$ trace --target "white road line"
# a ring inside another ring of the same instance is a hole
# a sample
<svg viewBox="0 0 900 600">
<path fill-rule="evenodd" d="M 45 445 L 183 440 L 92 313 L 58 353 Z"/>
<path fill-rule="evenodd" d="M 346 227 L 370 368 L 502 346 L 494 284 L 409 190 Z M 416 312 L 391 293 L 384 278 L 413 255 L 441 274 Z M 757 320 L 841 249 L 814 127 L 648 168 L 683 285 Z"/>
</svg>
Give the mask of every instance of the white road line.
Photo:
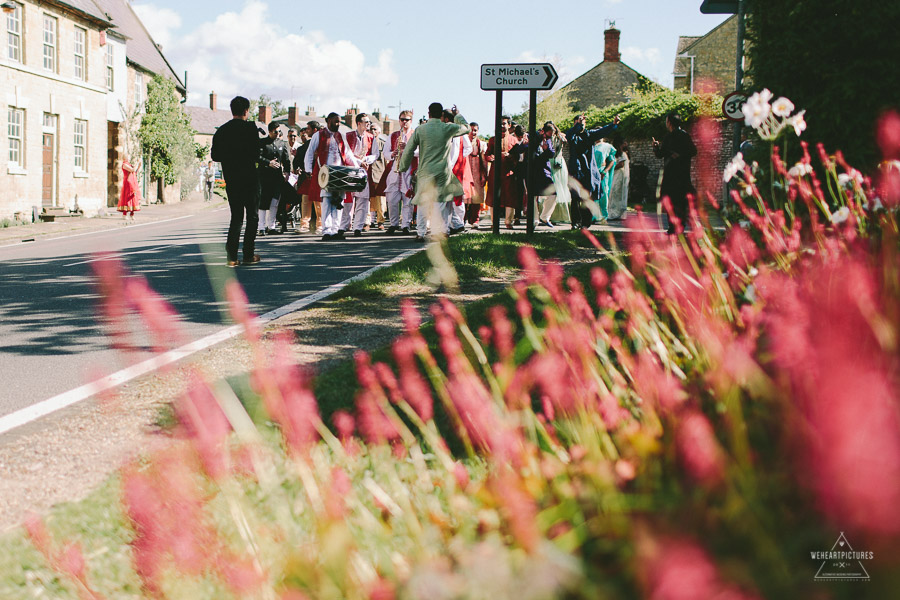
<svg viewBox="0 0 900 600">
<path fill-rule="evenodd" d="M 100 379 L 4 416 L 0 418 L 0 435 L 134 379 L 185 358 L 197 352 L 238 336 L 244 331 L 241 325 L 233 325 L 218 332 L 124 369 Z M 424 249 L 422 246 L 407 251 L 389 260 L 348 279 L 299 300 L 273 310 L 257 317 L 257 323 L 263 325 L 288 314 L 298 311 L 339 291 L 352 282 L 362 279 L 381 269 L 394 264 Z"/>
</svg>

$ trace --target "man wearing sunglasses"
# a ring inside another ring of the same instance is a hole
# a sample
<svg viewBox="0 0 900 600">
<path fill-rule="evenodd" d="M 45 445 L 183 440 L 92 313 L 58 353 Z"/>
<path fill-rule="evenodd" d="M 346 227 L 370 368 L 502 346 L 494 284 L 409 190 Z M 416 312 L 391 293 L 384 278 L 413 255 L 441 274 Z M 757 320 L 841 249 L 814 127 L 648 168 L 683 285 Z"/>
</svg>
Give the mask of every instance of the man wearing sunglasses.
<svg viewBox="0 0 900 600">
<path fill-rule="evenodd" d="M 360 237 L 368 216 L 370 191 L 368 180 L 368 174 L 369 166 L 379 158 L 378 145 L 373 145 L 373 138 L 369 130 L 371 126 L 369 116 L 365 113 L 361 113 L 356 116 L 356 130 L 347 133 L 346 139 L 350 151 L 366 170 L 367 180 L 366 187 L 361 191 L 352 193 L 352 203 L 344 203 L 340 226 L 340 230 L 348 232 L 352 226 L 354 237 Z"/>
<path fill-rule="evenodd" d="M 405 110 L 400 113 L 400 129 L 391 134 L 389 143 L 385 145 L 385 151 L 389 154 L 390 162 L 387 166 L 386 172 L 373 195 L 386 195 L 390 224 L 385 233 L 391 235 L 399 233 L 410 234 L 410 226 L 412 209 L 411 202 L 411 176 L 416 167 L 415 161 L 406 169 L 401 171 L 397 168 L 403 151 L 412 135 L 411 123 L 413 115 L 411 110 Z"/>
</svg>

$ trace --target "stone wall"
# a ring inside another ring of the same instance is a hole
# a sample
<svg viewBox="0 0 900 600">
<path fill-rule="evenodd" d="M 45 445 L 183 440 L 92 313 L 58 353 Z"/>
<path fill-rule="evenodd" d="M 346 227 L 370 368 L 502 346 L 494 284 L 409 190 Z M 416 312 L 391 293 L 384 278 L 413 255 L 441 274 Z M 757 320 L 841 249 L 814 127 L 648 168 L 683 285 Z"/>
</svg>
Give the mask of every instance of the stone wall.
<svg viewBox="0 0 900 600">
<path fill-rule="evenodd" d="M 727 120 L 713 122 L 714 132 L 713 139 L 708 150 L 710 157 L 712 173 L 707 173 L 701 186 L 701 159 L 699 155 L 692 162 L 692 181 L 696 187 L 708 187 L 715 198 L 720 199 L 724 190 L 721 175 L 725 167 L 732 158 L 733 124 Z M 653 155 L 651 139 L 628 139 L 632 178 L 632 189 L 641 189 L 641 183 L 650 196 L 644 202 L 656 202 L 660 179 L 659 175 L 664 162 Z M 690 133 L 694 143 L 698 145 L 698 151 L 702 151 L 696 124 L 691 124 L 685 129 Z M 648 168 L 642 183 L 636 176 L 636 171 L 640 172 L 639 164 Z"/>
</svg>

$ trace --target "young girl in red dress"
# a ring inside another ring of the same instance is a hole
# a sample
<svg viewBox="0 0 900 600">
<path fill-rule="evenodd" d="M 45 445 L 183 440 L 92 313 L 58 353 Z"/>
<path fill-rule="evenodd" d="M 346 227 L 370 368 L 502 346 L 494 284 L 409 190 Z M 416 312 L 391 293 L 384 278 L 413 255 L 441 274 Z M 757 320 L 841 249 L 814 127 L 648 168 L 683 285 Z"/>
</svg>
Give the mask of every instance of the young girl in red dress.
<svg viewBox="0 0 900 600">
<path fill-rule="evenodd" d="M 122 212 L 125 223 L 134 222 L 134 213 L 140 210 L 141 199 L 140 192 L 135 174 L 140 167 L 140 160 L 136 166 L 132 166 L 126 157 L 122 165 L 124 181 L 119 201 L 117 205 L 117 210 Z"/>
</svg>

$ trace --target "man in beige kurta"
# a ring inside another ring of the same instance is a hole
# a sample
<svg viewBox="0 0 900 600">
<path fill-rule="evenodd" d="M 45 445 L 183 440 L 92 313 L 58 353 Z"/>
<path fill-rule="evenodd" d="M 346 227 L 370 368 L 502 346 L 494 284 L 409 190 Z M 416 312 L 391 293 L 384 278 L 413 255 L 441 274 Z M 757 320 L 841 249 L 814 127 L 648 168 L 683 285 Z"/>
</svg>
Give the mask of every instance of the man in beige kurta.
<svg viewBox="0 0 900 600">
<path fill-rule="evenodd" d="M 451 139 L 469 133 L 469 126 L 464 117 L 458 113 L 455 106 L 451 111 L 454 115 L 454 123 L 445 123 L 440 120 L 444 109 L 440 103 L 432 103 L 429 107 L 429 118 L 427 122 L 416 129 L 409 140 L 401 158 L 399 168 L 401 172 L 410 166 L 418 149 L 418 161 L 416 193 L 412 203 L 418 206 L 419 216 L 417 220 L 417 241 L 424 241 L 428 220 L 426 216 L 430 217 L 436 231 L 445 220 L 442 212 L 452 207 L 451 199 L 464 193 L 459 179 L 451 172 L 449 161 L 451 150 Z"/>
</svg>

